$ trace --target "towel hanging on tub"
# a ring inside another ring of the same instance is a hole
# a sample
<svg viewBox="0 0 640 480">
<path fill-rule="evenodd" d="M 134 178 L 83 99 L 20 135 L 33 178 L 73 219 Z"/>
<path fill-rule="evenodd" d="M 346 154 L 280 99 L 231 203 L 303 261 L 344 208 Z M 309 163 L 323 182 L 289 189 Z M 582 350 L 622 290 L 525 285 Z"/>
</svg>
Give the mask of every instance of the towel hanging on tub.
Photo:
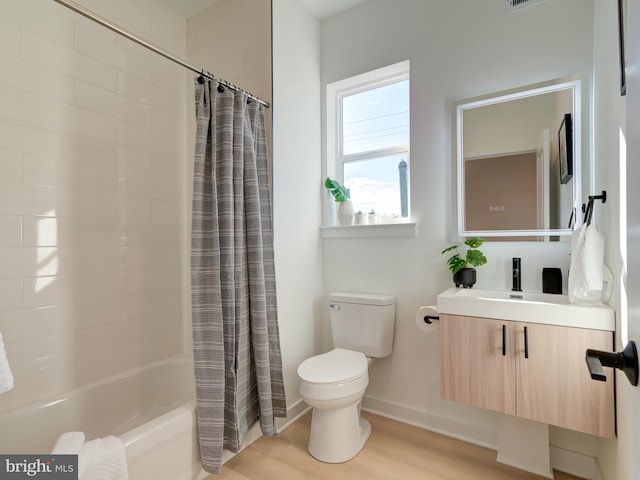
<svg viewBox="0 0 640 480">
<path fill-rule="evenodd" d="M 14 380 L 8 361 L 3 341 L 2 335 L 0 332 L 0 394 L 4 393 L 12 389 L 14 385 Z"/>
<path fill-rule="evenodd" d="M 121 440 L 114 436 L 110 436 L 85 442 L 85 434 L 81 432 L 66 432 L 59 437 L 52 451 L 53 454 L 78 454 L 78 480 L 128 480 L 128 472 L 125 448 Z"/>
</svg>

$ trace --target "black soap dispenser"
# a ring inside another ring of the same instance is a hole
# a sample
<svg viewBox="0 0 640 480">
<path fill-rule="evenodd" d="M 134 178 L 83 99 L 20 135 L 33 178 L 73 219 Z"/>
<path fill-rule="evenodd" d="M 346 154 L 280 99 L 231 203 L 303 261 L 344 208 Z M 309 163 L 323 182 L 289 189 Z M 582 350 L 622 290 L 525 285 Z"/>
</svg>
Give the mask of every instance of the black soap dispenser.
<svg viewBox="0 0 640 480">
<path fill-rule="evenodd" d="M 512 260 L 512 276 L 513 280 L 512 285 L 512 291 L 518 292 L 522 291 L 521 286 L 521 258 L 515 256 Z"/>
</svg>

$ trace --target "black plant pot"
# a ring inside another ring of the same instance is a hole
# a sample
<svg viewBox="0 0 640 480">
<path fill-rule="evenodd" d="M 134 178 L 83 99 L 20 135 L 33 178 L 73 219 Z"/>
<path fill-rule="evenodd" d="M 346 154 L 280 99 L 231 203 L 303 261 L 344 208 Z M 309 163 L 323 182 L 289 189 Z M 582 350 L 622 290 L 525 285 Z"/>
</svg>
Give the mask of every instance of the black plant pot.
<svg viewBox="0 0 640 480">
<path fill-rule="evenodd" d="M 476 269 L 471 267 L 467 268 L 463 268 L 454 274 L 453 275 L 453 281 L 457 287 L 472 288 L 476 281 Z"/>
</svg>

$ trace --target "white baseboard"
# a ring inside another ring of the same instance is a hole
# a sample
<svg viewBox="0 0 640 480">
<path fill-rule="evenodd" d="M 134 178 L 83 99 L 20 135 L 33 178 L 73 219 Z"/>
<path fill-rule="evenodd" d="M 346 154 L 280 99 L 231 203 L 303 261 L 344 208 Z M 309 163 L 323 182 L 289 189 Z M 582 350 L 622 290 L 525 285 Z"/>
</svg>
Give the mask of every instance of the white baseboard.
<svg viewBox="0 0 640 480">
<path fill-rule="evenodd" d="M 595 480 L 603 480 L 606 478 L 605 477 L 601 469 L 599 462 L 596 459 L 595 466 Z"/>
<path fill-rule="evenodd" d="M 287 418 L 276 418 L 276 430 L 279 434 L 281 432 L 307 412 L 311 408 L 300 399 L 287 409 Z M 246 435 L 242 446 L 241 451 L 263 436 L 259 422 L 252 427 Z M 222 463 L 223 464 L 227 462 L 238 454 L 229 451 L 225 449 L 223 452 Z"/>
<path fill-rule="evenodd" d="M 280 433 L 305 414 L 311 409 L 302 399 L 300 399 L 287 409 L 287 417 L 282 419 L 276 419 L 276 429 L 278 433 Z"/>
<path fill-rule="evenodd" d="M 454 418 L 443 417 L 426 411 L 376 398 L 365 396 L 362 408 L 366 411 L 401 422 L 484 447 L 497 451 L 498 447 L 498 429 L 484 426 L 463 423 Z M 554 469 L 589 480 L 604 480 L 595 458 L 587 455 L 552 446 L 550 446 L 551 465 Z"/>
<path fill-rule="evenodd" d="M 454 438 L 494 450 L 497 450 L 497 428 L 490 428 L 485 426 L 466 424 L 455 419 L 436 415 L 426 411 L 376 398 L 365 396 L 362 407 L 366 411 L 395 420 Z"/>
<path fill-rule="evenodd" d="M 363 400 L 362 409 L 368 412 L 464 441 L 497 451 L 498 447 L 498 432 L 497 428 L 469 424 L 461 422 L 457 419 L 435 415 L 430 412 L 372 397 L 366 396 Z M 551 465 L 554 469 L 589 480 L 605 480 L 595 458 L 587 455 L 556 447 L 550 446 Z M 288 408 L 286 418 L 276 420 L 276 428 L 279 434 L 309 411 L 310 407 L 301 399 Z M 243 445 L 244 449 L 262 436 L 259 424 L 257 424 L 248 432 Z M 233 458 L 235 454 L 225 450 L 223 456 L 223 463 Z"/>
<path fill-rule="evenodd" d="M 588 480 L 596 480 L 596 458 L 580 453 L 553 446 L 550 446 L 551 462 L 553 468 L 560 471 Z"/>
</svg>

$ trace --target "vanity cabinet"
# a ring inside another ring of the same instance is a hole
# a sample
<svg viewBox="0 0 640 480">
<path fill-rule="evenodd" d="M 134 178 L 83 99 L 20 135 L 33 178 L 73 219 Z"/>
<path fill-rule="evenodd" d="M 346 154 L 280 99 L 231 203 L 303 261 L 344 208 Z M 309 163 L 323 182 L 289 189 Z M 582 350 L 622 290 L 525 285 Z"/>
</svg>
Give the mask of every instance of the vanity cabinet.
<svg viewBox="0 0 640 480">
<path fill-rule="evenodd" d="M 608 438 L 615 437 L 613 369 L 606 369 L 607 382 L 591 380 L 585 361 L 585 352 L 588 348 L 611 351 L 613 347 L 613 333 L 609 331 L 447 314 L 440 314 L 441 372 L 441 394 L 443 398 L 484 408 L 507 414 Z"/>
</svg>

